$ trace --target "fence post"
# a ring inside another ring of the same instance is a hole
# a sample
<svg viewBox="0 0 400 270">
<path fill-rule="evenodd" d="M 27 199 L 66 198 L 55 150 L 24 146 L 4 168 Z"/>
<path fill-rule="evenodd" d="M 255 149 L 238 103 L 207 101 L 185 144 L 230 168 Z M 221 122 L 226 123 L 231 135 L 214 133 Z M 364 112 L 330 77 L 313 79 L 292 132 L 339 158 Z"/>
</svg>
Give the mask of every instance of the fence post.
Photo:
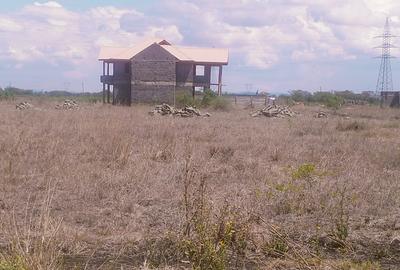
<svg viewBox="0 0 400 270">
<path fill-rule="evenodd" d="M 237 96 L 235 96 L 235 105 L 237 105 Z"/>
<path fill-rule="evenodd" d="M 253 96 L 250 96 L 250 106 L 253 107 Z"/>
</svg>

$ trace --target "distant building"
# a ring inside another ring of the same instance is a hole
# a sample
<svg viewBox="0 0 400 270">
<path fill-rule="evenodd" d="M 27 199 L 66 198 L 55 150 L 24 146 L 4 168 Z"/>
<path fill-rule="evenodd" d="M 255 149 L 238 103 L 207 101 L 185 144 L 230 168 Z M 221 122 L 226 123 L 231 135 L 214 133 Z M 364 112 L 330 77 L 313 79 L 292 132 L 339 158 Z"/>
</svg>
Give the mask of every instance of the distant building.
<svg viewBox="0 0 400 270">
<path fill-rule="evenodd" d="M 188 47 L 171 45 L 167 40 L 153 40 L 141 43 L 129 48 L 103 47 L 100 52 L 99 60 L 103 62 L 103 74 L 100 79 L 103 84 L 103 102 L 118 104 L 124 104 L 129 105 L 133 102 L 172 102 L 176 94 L 184 92 L 193 95 L 198 88 L 211 88 L 211 86 L 217 86 L 218 95 L 222 95 L 222 67 L 228 64 L 228 49 Z M 218 79 L 215 83 L 211 81 L 212 68 L 218 68 Z M 111 86 L 113 87 L 112 96 L 111 95 Z"/>
<path fill-rule="evenodd" d="M 400 92 L 398 91 L 384 91 L 382 92 L 381 93 L 381 106 L 389 106 L 395 108 L 399 108 L 400 106 Z"/>
</svg>

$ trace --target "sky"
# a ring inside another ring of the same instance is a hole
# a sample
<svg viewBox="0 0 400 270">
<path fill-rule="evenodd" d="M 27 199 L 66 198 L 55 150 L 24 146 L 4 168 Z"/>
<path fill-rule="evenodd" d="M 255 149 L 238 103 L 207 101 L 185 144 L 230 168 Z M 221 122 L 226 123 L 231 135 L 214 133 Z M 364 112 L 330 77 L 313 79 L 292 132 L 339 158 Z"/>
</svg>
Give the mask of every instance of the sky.
<svg viewBox="0 0 400 270">
<path fill-rule="evenodd" d="M 230 60 L 223 74 L 224 90 L 229 92 L 258 91 L 281 93 L 296 89 L 312 91 L 350 90 L 357 91 L 375 90 L 380 61 L 374 57 L 380 54 L 379 49 L 373 49 L 383 41 L 373 38 L 382 33 L 386 17 L 390 17 L 392 32 L 400 34 L 400 1 L 392 0 L 198 0 L 78 0 L 40 1 L 14 0 L 3 1 L 0 7 L 0 87 L 12 86 L 37 90 L 66 90 L 74 92 L 102 90 L 100 82 L 101 64 L 97 58 L 101 46 L 130 46 L 144 39 L 162 38 L 179 45 L 229 48 Z M 398 59 L 393 59 L 392 64 L 394 85 L 397 90 L 400 86 Z M 396 49 L 393 54 L 400 55 Z"/>
</svg>

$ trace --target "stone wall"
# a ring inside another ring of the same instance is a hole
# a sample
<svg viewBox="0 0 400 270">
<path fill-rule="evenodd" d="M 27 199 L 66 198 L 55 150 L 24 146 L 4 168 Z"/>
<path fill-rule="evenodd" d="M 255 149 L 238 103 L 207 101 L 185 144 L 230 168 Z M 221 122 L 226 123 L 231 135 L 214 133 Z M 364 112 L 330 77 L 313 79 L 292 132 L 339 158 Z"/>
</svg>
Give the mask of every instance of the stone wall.
<svg viewBox="0 0 400 270">
<path fill-rule="evenodd" d="M 176 66 L 176 80 L 178 84 L 184 84 L 193 83 L 194 75 L 194 64 L 192 63 L 177 63 Z"/>
<path fill-rule="evenodd" d="M 130 62 L 128 61 L 116 61 L 113 63 L 114 68 L 113 73 L 114 81 L 114 87 L 115 103 L 118 104 L 126 105 L 130 105 L 131 95 L 131 79 L 129 75 L 130 75 Z"/>
<path fill-rule="evenodd" d="M 174 90 L 176 97 L 184 92 L 190 95 L 192 94 L 192 88 L 175 88 L 175 86 L 151 85 L 131 85 L 134 90 L 132 97 L 132 101 L 138 103 L 168 103 L 172 104 L 174 101 Z"/>
<path fill-rule="evenodd" d="M 116 83 L 118 84 L 114 84 L 114 88 L 115 102 L 117 104 L 126 105 L 130 105 L 131 97 L 131 85 L 128 83 Z"/>
<path fill-rule="evenodd" d="M 162 82 L 175 83 L 176 74 L 175 71 L 175 62 L 171 61 L 132 61 L 132 80 L 134 83 L 149 82 Z"/>
<path fill-rule="evenodd" d="M 133 58 L 131 63 L 132 77 L 131 83 L 132 95 L 132 102 L 154 102 L 158 103 L 163 102 L 169 102 L 173 101 L 176 76 L 176 58 L 169 53 L 157 44 L 153 44 Z"/>
</svg>

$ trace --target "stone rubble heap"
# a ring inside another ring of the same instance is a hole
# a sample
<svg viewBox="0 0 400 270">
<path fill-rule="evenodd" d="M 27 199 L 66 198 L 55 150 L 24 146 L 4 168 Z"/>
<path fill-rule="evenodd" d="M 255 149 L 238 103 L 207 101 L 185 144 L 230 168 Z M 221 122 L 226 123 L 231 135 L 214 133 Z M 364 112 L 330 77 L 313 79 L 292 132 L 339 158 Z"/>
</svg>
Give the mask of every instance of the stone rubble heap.
<svg viewBox="0 0 400 270">
<path fill-rule="evenodd" d="M 33 105 L 27 102 L 22 102 L 18 104 L 14 107 L 18 110 L 27 110 L 33 108 Z"/>
<path fill-rule="evenodd" d="M 75 110 L 79 109 L 79 106 L 76 101 L 72 100 L 67 100 L 69 99 L 65 100 L 63 104 L 61 105 L 57 104 L 55 108 L 59 110 Z"/>
<path fill-rule="evenodd" d="M 25 110 L 33 108 L 33 105 L 29 104 L 31 103 L 26 102 L 22 102 L 16 105 L 16 109 L 21 110 Z"/>
<path fill-rule="evenodd" d="M 328 114 L 325 112 L 319 111 L 321 112 L 319 112 L 314 116 L 317 118 L 328 118 Z"/>
<path fill-rule="evenodd" d="M 292 117 L 296 115 L 297 114 L 288 108 L 289 107 L 284 106 L 274 105 L 270 105 L 266 107 L 251 114 L 251 116 L 256 117 L 260 116 L 273 117 L 279 118 Z"/>
<path fill-rule="evenodd" d="M 187 106 L 182 109 L 177 109 L 172 106 L 169 105 L 164 103 L 164 104 L 160 105 L 156 105 L 154 110 L 150 112 L 149 113 L 149 114 L 154 115 L 159 114 L 164 116 L 167 115 L 178 116 L 182 117 L 186 117 L 201 116 L 208 117 L 212 116 L 208 113 L 202 114 L 201 113 L 197 108 L 191 106 Z"/>
</svg>

